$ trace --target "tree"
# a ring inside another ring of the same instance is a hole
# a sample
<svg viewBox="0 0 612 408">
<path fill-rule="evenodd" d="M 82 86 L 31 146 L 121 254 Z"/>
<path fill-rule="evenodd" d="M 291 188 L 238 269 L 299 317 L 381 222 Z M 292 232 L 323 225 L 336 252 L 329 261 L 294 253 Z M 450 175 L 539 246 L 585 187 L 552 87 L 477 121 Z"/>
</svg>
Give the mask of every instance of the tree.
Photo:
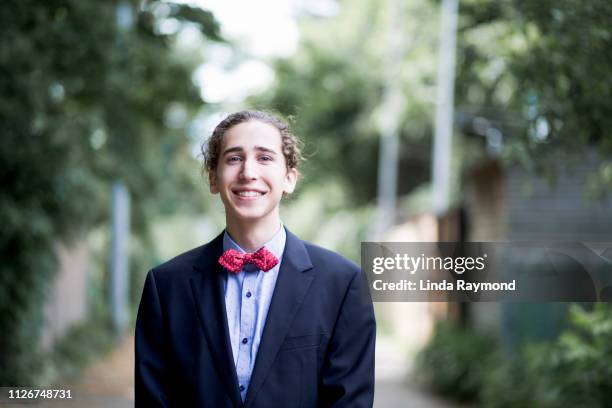
<svg viewBox="0 0 612 408">
<path fill-rule="evenodd" d="M 37 339 L 45 290 L 55 268 L 54 245 L 58 240 L 69 242 L 107 218 L 111 182 L 122 180 L 132 193 L 134 232 L 145 235 L 150 215 L 178 207 L 196 208 L 199 204 L 192 162 L 184 159 L 190 156 L 190 143 L 184 132 L 190 116 L 202 102 L 191 80 L 191 72 L 196 60 L 182 59 L 173 49 L 175 34 L 164 34 L 163 23 L 168 21 L 195 26 L 209 40 L 222 41 L 214 16 L 207 11 L 160 1 L 147 2 L 137 13 L 136 2 L 95 2 L 71 0 L 53 0 L 48 2 L 26 1 L 2 3 L 0 17 L 2 50 L 0 54 L 0 88 L 4 97 L 0 103 L 1 170 L 0 214 L 4 224 L 0 234 L 2 265 L 0 273 L 0 324 L 3 334 L 0 338 L 0 385 L 17 385 L 32 382 L 36 375 Z"/>
<path fill-rule="evenodd" d="M 612 125 L 612 80 L 609 73 L 612 68 L 612 33 L 609 22 L 612 18 L 612 4 L 602 0 L 582 2 L 572 0 L 531 2 L 524 0 L 500 2 L 469 0 L 460 3 L 459 56 L 457 87 L 457 99 L 462 113 L 467 116 L 484 118 L 490 126 L 498 128 L 504 135 L 503 157 L 512 161 L 518 160 L 528 168 L 554 177 L 556 167 L 589 148 L 596 150 L 603 161 L 592 185 L 601 197 L 611 190 L 612 184 L 612 136 L 609 130 Z M 467 126 L 467 132 L 484 135 L 488 127 L 479 122 L 474 126 Z"/>
</svg>

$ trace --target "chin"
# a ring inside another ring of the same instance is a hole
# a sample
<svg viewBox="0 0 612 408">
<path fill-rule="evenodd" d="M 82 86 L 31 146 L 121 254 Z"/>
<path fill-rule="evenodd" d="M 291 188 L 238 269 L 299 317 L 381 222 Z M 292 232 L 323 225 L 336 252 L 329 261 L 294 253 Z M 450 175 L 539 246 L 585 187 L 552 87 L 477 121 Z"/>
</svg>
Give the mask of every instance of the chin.
<svg viewBox="0 0 612 408">
<path fill-rule="evenodd" d="M 236 218 L 240 220 L 249 221 L 253 221 L 261 219 L 265 217 L 265 214 L 259 213 L 248 212 L 244 213 L 236 213 Z"/>
<path fill-rule="evenodd" d="M 249 221 L 253 221 L 265 218 L 272 212 L 266 209 L 256 208 L 248 208 L 250 209 L 242 208 L 238 209 L 234 208 L 232 212 L 235 218 L 240 220 Z"/>
</svg>

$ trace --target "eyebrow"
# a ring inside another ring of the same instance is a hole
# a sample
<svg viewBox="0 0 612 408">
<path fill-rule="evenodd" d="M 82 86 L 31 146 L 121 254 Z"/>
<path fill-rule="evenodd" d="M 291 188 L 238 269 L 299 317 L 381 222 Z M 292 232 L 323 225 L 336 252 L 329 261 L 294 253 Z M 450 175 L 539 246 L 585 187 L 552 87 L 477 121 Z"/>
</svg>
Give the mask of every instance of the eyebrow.
<svg viewBox="0 0 612 408">
<path fill-rule="evenodd" d="M 242 147 L 238 146 L 234 147 L 232 147 L 225 149 L 226 150 L 222 153 L 222 157 L 229 153 L 236 152 L 243 152 L 244 150 Z M 268 153 L 275 155 L 277 154 L 277 152 L 269 148 L 262 146 L 254 146 L 255 150 L 256 150 Z"/>
</svg>

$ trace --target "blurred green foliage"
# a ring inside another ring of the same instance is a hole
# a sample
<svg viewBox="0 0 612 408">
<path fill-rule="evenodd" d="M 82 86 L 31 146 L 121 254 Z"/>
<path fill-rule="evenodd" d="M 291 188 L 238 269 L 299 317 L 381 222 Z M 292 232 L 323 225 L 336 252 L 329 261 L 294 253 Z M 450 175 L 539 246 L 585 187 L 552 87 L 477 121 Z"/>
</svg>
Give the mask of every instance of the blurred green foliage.
<svg viewBox="0 0 612 408">
<path fill-rule="evenodd" d="M 54 0 L 50 1 L 8 1 L 0 5 L 0 72 L 0 88 L 3 96 L 0 102 L 0 159 L 1 167 L 0 216 L 4 223 L 0 231 L 0 329 L 0 385 L 32 385 L 36 375 L 35 366 L 45 290 L 55 268 L 54 246 L 58 241 L 70 242 L 83 237 L 90 228 L 109 220 L 110 188 L 114 181 L 124 181 L 132 197 L 132 229 L 137 236 L 146 237 L 150 218 L 159 213 L 200 208 L 203 200 L 195 193 L 198 182 L 195 161 L 190 161 L 190 143 L 184 131 L 189 119 L 202 102 L 191 79 L 192 70 L 199 61 L 193 56 L 186 58 L 174 51 L 175 33 L 164 32 L 164 22 L 171 21 L 197 28 L 204 37 L 220 41 L 218 26 L 210 12 L 160 1 L 138 2 Z"/>
<path fill-rule="evenodd" d="M 518 162 L 528 169 L 544 175 L 552 181 L 557 177 L 559 166 L 564 167 L 576 160 L 583 160 L 586 149 L 595 150 L 604 162 L 591 178 L 587 193 L 603 199 L 612 189 L 612 178 L 608 163 L 612 155 L 612 78 L 610 74 L 612 67 L 612 3 L 605 0 L 582 2 L 574 0 L 546 1 L 513 0 L 498 2 L 483 0 L 467 0 L 460 3 L 456 89 L 458 114 L 466 119 L 480 119 L 463 128 L 464 132 L 486 137 L 490 127 L 499 130 L 503 135 L 503 148 L 500 153 L 502 158 L 508 162 Z"/>
<path fill-rule="evenodd" d="M 456 323 L 449 321 L 439 321 L 435 327 L 433 335 L 430 341 L 417 355 L 416 364 L 420 380 L 433 388 L 433 390 L 443 395 L 460 400 L 473 400 L 477 398 L 490 368 L 489 363 L 497 351 L 497 342 L 494 336 L 464 329 Z"/>
<path fill-rule="evenodd" d="M 306 141 L 308 161 L 304 164 L 305 184 L 325 188 L 326 184 L 340 183 L 350 197 L 346 205 L 356 207 L 372 202 L 376 194 L 379 135 L 387 113 L 380 109 L 388 85 L 386 78 L 390 74 L 396 78 L 395 86 L 400 87 L 407 106 L 399 119 L 401 144 L 400 161 L 409 167 L 401 171 L 400 193 L 404 193 L 428 179 L 430 153 L 428 148 L 431 129 L 435 74 L 436 26 L 431 24 L 436 8 L 426 2 L 402 2 L 401 14 L 398 18 L 401 29 L 389 32 L 395 16 L 387 1 L 363 0 L 356 2 L 342 1 L 339 14 L 331 19 L 308 15 L 300 18 L 301 43 L 296 56 L 275 61 L 276 82 L 268 92 L 250 99 L 252 105 L 276 110 L 295 119 L 295 131 Z M 407 41 L 401 45 L 405 57 L 388 74 L 389 36 Z"/>
<path fill-rule="evenodd" d="M 569 314 L 570 326 L 555 342 L 541 343 L 529 343 L 521 350 L 512 354 L 499 348 L 494 338 L 445 322 L 438 323 L 431 341 L 422 351 L 417 360 L 420 378 L 440 393 L 450 397 L 474 401 L 483 407 L 502 408 L 514 408 L 532 406 L 547 408 L 560 407 L 607 407 L 612 403 L 612 308 L 607 304 L 596 304 L 593 310 L 587 310 L 577 305 L 571 305 Z"/>
<path fill-rule="evenodd" d="M 583 158 L 588 147 L 598 152 L 603 163 L 586 186 L 592 196 L 603 197 L 612 190 L 612 168 L 607 159 L 612 157 L 612 78 L 609 74 L 612 70 L 612 3 L 605 0 L 582 2 L 574 0 L 552 1 L 511 0 L 500 2 L 485 0 L 460 1 L 455 94 L 457 135 L 453 154 L 467 167 L 492 155 L 507 164 L 519 164 L 554 181 L 559 167 Z M 275 61 L 276 83 L 268 92 L 249 101 L 256 107 L 271 108 L 295 117 L 296 130 L 307 141 L 310 163 L 305 165 L 306 183 L 316 183 L 334 177 L 349 188 L 354 206 L 372 202 L 376 192 L 378 149 L 388 72 L 393 79 L 392 86 L 400 89 L 405 103 L 400 115 L 400 194 L 406 194 L 429 179 L 429 172 L 438 52 L 439 1 L 421 2 L 400 2 L 398 10 L 392 10 L 390 1 L 340 1 L 339 14 L 332 17 L 305 15 L 300 18 L 301 43 L 296 56 Z M 388 56 L 394 52 L 403 55 L 398 63 Z M 502 144 L 497 148 L 494 141 L 500 134 Z M 394 29 L 394 18 L 401 23 Z"/>
<path fill-rule="evenodd" d="M 596 304 L 592 312 L 573 304 L 570 311 L 571 328 L 564 332 L 557 341 L 550 343 L 530 345 L 520 354 L 512 358 L 501 360 L 484 383 L 481 398 L 482 406 L 504 408 L 530 406 L 549 408 L 556 407 L 607 407 L 612 403 L 612 308 L 606 304 Z"/>
</svg>

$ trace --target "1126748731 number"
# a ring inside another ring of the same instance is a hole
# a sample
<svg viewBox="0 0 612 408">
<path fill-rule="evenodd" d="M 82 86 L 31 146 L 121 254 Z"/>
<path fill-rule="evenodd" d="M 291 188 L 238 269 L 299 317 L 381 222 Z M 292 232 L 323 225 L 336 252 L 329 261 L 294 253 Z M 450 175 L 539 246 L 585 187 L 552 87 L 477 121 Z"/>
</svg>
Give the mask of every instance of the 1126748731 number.
<svg viewBox="0 0 612 408">
<path fill-rule="evenodd" d="M 10 388 L 6 390 L 8 399 L 72 399 L 72 394 L 70 389 L 45 389 L 23 388 L 16 388 L 14 389 Z"/>
</svg>

